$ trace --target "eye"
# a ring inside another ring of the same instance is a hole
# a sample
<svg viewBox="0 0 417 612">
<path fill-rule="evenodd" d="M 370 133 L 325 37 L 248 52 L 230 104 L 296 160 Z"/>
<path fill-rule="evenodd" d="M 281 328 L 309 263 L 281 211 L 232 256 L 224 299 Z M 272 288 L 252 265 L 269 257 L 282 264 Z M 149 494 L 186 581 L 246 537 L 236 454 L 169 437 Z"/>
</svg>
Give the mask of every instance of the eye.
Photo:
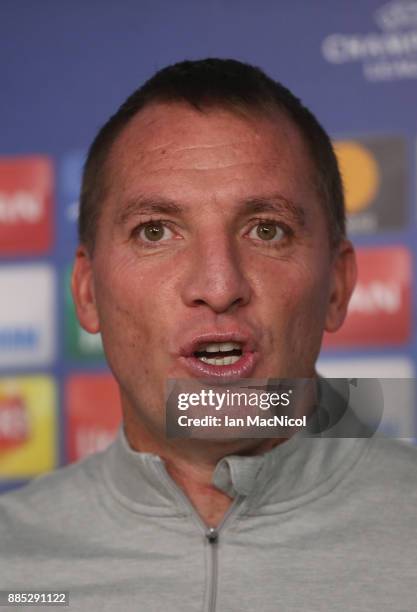
<svg viewBox="0 0 417 612">
<path fill-rule="evenodd" d="M 251 230 L 248 235 L 251 238 L 259 241 L 270 242 L 275 242 L 279 241 L 283 239 L 285 235 L 285 231 L 277 222 L 273 221 L 266 221 L 259 221 Z"/>
<path fill-rule="evenodd" d="M 143 224 L 137 228 L 136 233 L 139 238 L 145 242 L 159 242 L 167 240 L 173 238 L 173 232 L 165 225 L 159 221 L 150 221 L 144 224 Z"/>
</svg>

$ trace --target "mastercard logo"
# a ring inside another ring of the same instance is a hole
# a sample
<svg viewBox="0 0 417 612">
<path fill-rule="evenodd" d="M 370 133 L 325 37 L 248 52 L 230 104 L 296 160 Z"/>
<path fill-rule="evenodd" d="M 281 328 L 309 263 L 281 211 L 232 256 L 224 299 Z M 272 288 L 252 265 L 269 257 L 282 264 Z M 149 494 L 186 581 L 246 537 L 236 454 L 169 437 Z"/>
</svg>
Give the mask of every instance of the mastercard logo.
<svg viewBox="0 0 417 612">
<path fill-rule="evenodd" d="M 380 172 L 378 164 L 372 152 L 364 145 L 356 141 L 337 141 L 334 145 L 334 149 L 337 157 L 343 181 L 345 191 L 346 207 L 348 213 L 352 214 L 361 212 L 370 206 L 376 198 L 380 188 L 381 180 Z"/>
</svg>

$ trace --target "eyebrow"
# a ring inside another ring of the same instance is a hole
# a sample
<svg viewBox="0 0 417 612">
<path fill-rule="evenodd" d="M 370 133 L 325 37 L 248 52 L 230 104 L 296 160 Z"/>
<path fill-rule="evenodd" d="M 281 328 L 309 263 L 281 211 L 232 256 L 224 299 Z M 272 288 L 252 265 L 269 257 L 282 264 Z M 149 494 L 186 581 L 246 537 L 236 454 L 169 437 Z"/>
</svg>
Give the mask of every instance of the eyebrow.
<svg viewBox="0 0 417 612">
<path fill-rule="evenodd" d="M 268 213 L 268 212 L 281 214 L 284 216 L 290 216 L 299 226 L 304 227 L 306 222 L 305 208 L 300 205 L 285 197 L 278 193 L 268 194 L 268 195 L 245 198 L 242 202 L 246 214 Z"/>
<path fill-rule="evenodd" d="M 293 221 L 302 227 L 305 225 L 305 211 L 303 207 L 278 193 L 272 193 L 272 194 L 258 195 L 245 198 L 239 201 L 239 212 L 245 214 L 276 213 L 292 217 Z M 173 200 L 163 197 L 139 196 L 129 201 L 116 215 L 115 220 L 116 225 L 123 225 L 128 222 L 130 218 L 138 214 L 151 215 L 178 215 L 185 212 L 187 207 Z"/>
<path fill-rule="evenodd" d="M 154 214 L 171 215 L 180 214 L 184 208 L 174 201 L 166 198 L 156 198 L 139 196 L 128 202 L 117 214 L 115 220 L 116 225 L 123 225 L 133 216 L 137 214 L 143 214 L 156 215 Z"/>
</svg>

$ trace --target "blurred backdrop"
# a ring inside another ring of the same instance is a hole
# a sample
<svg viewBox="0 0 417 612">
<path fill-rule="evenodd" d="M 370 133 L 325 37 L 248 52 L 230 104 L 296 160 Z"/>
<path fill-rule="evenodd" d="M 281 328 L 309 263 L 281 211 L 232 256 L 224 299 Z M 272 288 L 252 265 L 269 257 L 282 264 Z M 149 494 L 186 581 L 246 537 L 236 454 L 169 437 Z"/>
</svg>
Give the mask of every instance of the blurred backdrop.
<svg viewBox="0 0 417 612">
<path fill-rule="evenodd" d="M 212 56 L 237 58 L 255 64 L 292 89 L 315 113 L 334 140 L 346 186 L 350 234 L 358 249 L 359 279 L 346 323 L 339 333 L 326 338 L 318 370 L 332 377 L 414 378 L 417 357 L 415 260 L 416 256 L 417 0 L 314 0 L 54 0 L 0 0 L 0 491 L 107 446 L 120 422 L 118 393 L 103 360 L 100 338 L 83 333 L 76 321 L 67 283 L 75 247 L 80 177 L 86 150 L 100 125 L 115 111 L 124 98 L 162 66 L 180 60 Z M 414 391 L 396 398 L 385 407 L 384 428 L 393 435 L 416 438 L 416 404 Z"/>
</svg>

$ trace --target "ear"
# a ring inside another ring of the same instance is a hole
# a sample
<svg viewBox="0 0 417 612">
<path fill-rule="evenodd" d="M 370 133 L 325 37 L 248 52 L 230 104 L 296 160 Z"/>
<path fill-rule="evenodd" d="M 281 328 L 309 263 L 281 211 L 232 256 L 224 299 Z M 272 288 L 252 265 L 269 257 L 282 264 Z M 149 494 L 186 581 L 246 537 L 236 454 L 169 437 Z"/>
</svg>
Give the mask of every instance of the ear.
<svg viewBox="0 0 417 612">
<path fill-rule="evenodd" d="M 330 295 L 325 323 L 325 330 L 328 332 L 334 332 L 338 330 L 344 322 L 347 312 L 348 305 L 356 283 L 357 275 L 357 268 L 355 254 L 353 246 L 351 242 L 343 239 L 333 256 L 331 287 Z"/>
<path fill-rule="evenodd" d="M 88 332 L 94 334 L 100 331 L 99 321 L 95 298 L 94 283 L 91 258 L 85 247 L 79 246 L 76 253 L 72 274 L 71 285 L 72 294 L 78 319 L 81 326 Z"/>
</svg>

